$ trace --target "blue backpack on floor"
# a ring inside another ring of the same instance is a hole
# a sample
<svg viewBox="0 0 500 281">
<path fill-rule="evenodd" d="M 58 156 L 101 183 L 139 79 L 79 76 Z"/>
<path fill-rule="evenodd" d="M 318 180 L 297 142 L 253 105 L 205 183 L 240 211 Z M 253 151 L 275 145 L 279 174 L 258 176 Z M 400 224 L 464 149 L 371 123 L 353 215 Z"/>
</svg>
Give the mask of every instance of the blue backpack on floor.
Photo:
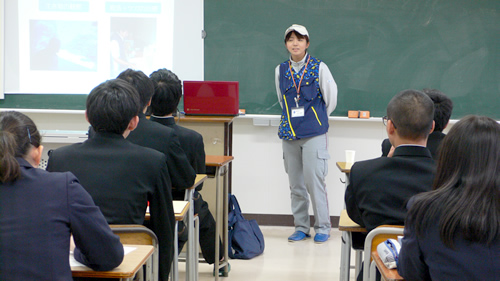
<svg viewBox="0 0 500 281">
<path fill-rule="evenodd" d="M 263 253 L 265 246 L 264 237 L 256 221 L 254 220 L 246 220 L 242 215 L 240 207 L 235 196 L 229 193 L 228 235 L 229 249 L 229 257 L 233 259 L 250 259 Z"/>
</svg>

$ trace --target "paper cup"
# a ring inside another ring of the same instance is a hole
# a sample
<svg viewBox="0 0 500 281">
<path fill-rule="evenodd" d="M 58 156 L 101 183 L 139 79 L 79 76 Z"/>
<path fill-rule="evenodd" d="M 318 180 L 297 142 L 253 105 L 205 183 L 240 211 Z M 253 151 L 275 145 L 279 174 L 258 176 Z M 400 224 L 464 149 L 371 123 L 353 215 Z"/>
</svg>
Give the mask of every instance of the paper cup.
<svg viewBox="0 0 500 281">
<path fill-rule="evenodd" d="M 354 164 L 355 158 L 355 151 L 353 150 L 347 150 L 345 151 L 346 157 L 346 163 L 352 164 L 353 162 Z"/>
</svg>

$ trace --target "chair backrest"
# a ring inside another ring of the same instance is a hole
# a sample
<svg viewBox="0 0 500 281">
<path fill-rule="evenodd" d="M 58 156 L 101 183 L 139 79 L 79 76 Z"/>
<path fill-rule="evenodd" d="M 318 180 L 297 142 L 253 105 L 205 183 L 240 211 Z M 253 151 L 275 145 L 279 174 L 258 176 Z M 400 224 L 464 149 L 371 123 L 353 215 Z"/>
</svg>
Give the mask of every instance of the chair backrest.
<svg viewBox="0 0 500 281">
<path fill-rule="evenodd" d="M 113 232 L 120 237 L 121 244 L 149 245 L 152 245 L 154 248 L 153 259 L 153 263 L 151 268 L 147 268 L 151 273 L 155 280 L 159 277 L 159 256 L 158 241 L 157 237 L 153 231 L 146 227 L 142 225 L 137 225 L 133 224 L 127 225 L 123 225 L 111 224 L 110 227 Z"/>
<path fill-rule="evenodd" d="M 371 252 L 376 250 L 377 246 L 381 243 L 388 239 L 392 238 L 393 239 L 397 239 L 397 236 L 403 235 L 404 226 L 396 225 L 382 225 L 369 232 L 365 240 L 364 251 L 363 256 L 364 254 L 363 265 L 363 280 L 366 281 L 370 279 L 369 273 L 371 258 Z"/>
<path fill-rule="evenodd" d="M 154 232 L 148 228 L 142 225 L 119 225 L 113 224 L 109 226 L 115 234 L 119 236 L 122 244 L 127 244 L 148 245 L 152 245 L 156 248 L 158 244 L 158 240 Z"/>
</svg>

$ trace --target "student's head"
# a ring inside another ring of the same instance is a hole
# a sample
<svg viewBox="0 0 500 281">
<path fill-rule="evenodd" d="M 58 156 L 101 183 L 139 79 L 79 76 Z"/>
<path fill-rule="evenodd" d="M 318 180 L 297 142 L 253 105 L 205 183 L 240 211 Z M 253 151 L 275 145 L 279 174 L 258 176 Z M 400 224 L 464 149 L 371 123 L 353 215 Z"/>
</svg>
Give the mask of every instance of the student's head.
<svg viewBox="0 0 500 281">
<path fill-rule="evenodd" d="M 287 49 L 290 53 L 293 59 L 298 59 L 303 57 L 307 51 L 310 43 L 309 40 L 309 35 L 307 30 L 303 25 L 294 24 L 288 28 L 285 32 L 284 41 Z"/>
<path fill-rule="evenodd" d="M 129 83 L 120 79 L 114 79 L 103 82 L 92 90 L 89 95 L 86 102 L 86 116 L 88 121 L 96 132 L 103 132 L 119 134 L 123 134 L 128 129 L 134 129 L 129 126 L 131 121 L 136 118 L 141 108 L 139 95 L 134 87 Z"/>
<path fill-rule="evenodd" d="M 434 104 L 434 118 L 435 124 L 434 131 L 442 132 L 446 127 L 448 123 L 452 113 L 453 106 L 453 102 L 443 93 L 438 90 L 434 89 L 425 89 L 422 91 L 430 97 Z"/>
<path fill-rule="evenodd" d="M 158 70 L 151 73 L 150 77 L 154 84 L 154 94 L 152 98 L 151 105 L 152 114 L 158 116 L 162 116 L 169 115 L 175 112 L 181 97 L 182 97 L 182 84 L 176 74 L 164 68 Z"/>
<path fill-rule="evenodd" d="M 139 93 L 141 106 L 141 110 L 145 109 L 148 105 L 154 93 L 154 87 L 152 81 L 141 71 L 130 69 L 126 69 L 117 76 L 118 79 L 124 80 L 130 83 L 137 91 Z"/>
<path fill-rule="evenodd" d="M 414 226 L 419 236 L 424 235 L 426 229 L 437 222 L 434 216 L 439 215 L 440 238 L 445 244 L 453 249 L 455 237 L 462 237 L 470 242 L 491 243 L 500 235 L 500 222 L 499 218 L 500 208 L 500 124 L 491 118 L 471 115 L 463 118 L 453 126 L 443 140 L 438 159 L 436 175 L 432 191 L 420 194 L 408 214 L 408 218 L 415 221 Z"/>
<path fill-rule="evenodd" d="M 309 43 L 309 34 L 307 30 L 304 26 L 296 24 L 294 24 L 288 28 L 287 29 L 285 32 L 284 40 L 285 44 L 286 44 L 288 40 L 294 33 L 297 38 L 298 38 L 306 40 L 307 43 Z"/>
<path fill-rule="evenodd" d="M 387 107 L 388 131 L 394 130 L 398 137 L 404 139 L 417 141 L 422 140 L 426 140 L 433 128 L 434 105 L 431 99 L 427 95 L 420 91 L 416 90 L 406 90 L 402 91 L 392 98 Z"/>
<path fill-rule="evenodd" d="M 28 161 L 33 160 L 37 166 L 40 161 L 43 147 L 41 144 L 41 135 L 33 121 L 28 117 L 20 112 L 12 111 L 8 111 L 4 112 L 0 112 L 0 182 L 4 182 L 13 181 L 20 176 L 20 172 L 19 165 L 15 157 L 19 157 L 27 159 Z"/>
<path fill-rule="evenodd" d="M 496 189 L 496 192 L 500 192 L 499 188 L 500 180 L 500 125 L 494 120 L 490 118 L 481 116 L 469 115 L 462 119 L 453 126 L 443 140 L 439 155 L 435 185 L 437 187 L 448 184 L 461 185 L 471 189 L 470 192 L 475 193 L 485 188 Z"/>
</svg>

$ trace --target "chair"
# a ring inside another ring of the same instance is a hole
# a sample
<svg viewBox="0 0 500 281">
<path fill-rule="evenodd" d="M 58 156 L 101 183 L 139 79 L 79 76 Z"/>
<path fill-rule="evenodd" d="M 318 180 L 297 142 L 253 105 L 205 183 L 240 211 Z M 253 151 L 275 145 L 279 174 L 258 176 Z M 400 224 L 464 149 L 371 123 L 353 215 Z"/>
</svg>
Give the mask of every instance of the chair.
<svg viewBox="0 0 500 281">
<path fill-rule="evenodd" d="M 381 243 L 390 238 L 397 239 L 397 235 L 403 235 L 404 226 L 394 225 L 382 225 L 369 232 L 365 240 L 363 256 L 364 256 L 363 263 L 363 281 L 375 280 L 375 263 L 371 261 L 371 254 L 373 251 L 377 252 L 377 246 Z"/>
<path fill-rule="evenodd" d="M 152 266 L 149 262 L 146 265 L 146 271 L 150 272 L 149 276 L 152 276 L 153 280 L 154 281 L 158 280 L 159 272 L 159 262 L 158 241 L 157 237 L 153 231 L 146 227 L 142 225 L 137 225 L 133 224 L 127 225 L 121 225 L 111 224 L 110 227 L 113 232 L 120 237 L 121 244 L 149 245 L 153 245 L 154 249 Z M 151 281 L 150 279 L 145 281 Z"/>
</svg>

